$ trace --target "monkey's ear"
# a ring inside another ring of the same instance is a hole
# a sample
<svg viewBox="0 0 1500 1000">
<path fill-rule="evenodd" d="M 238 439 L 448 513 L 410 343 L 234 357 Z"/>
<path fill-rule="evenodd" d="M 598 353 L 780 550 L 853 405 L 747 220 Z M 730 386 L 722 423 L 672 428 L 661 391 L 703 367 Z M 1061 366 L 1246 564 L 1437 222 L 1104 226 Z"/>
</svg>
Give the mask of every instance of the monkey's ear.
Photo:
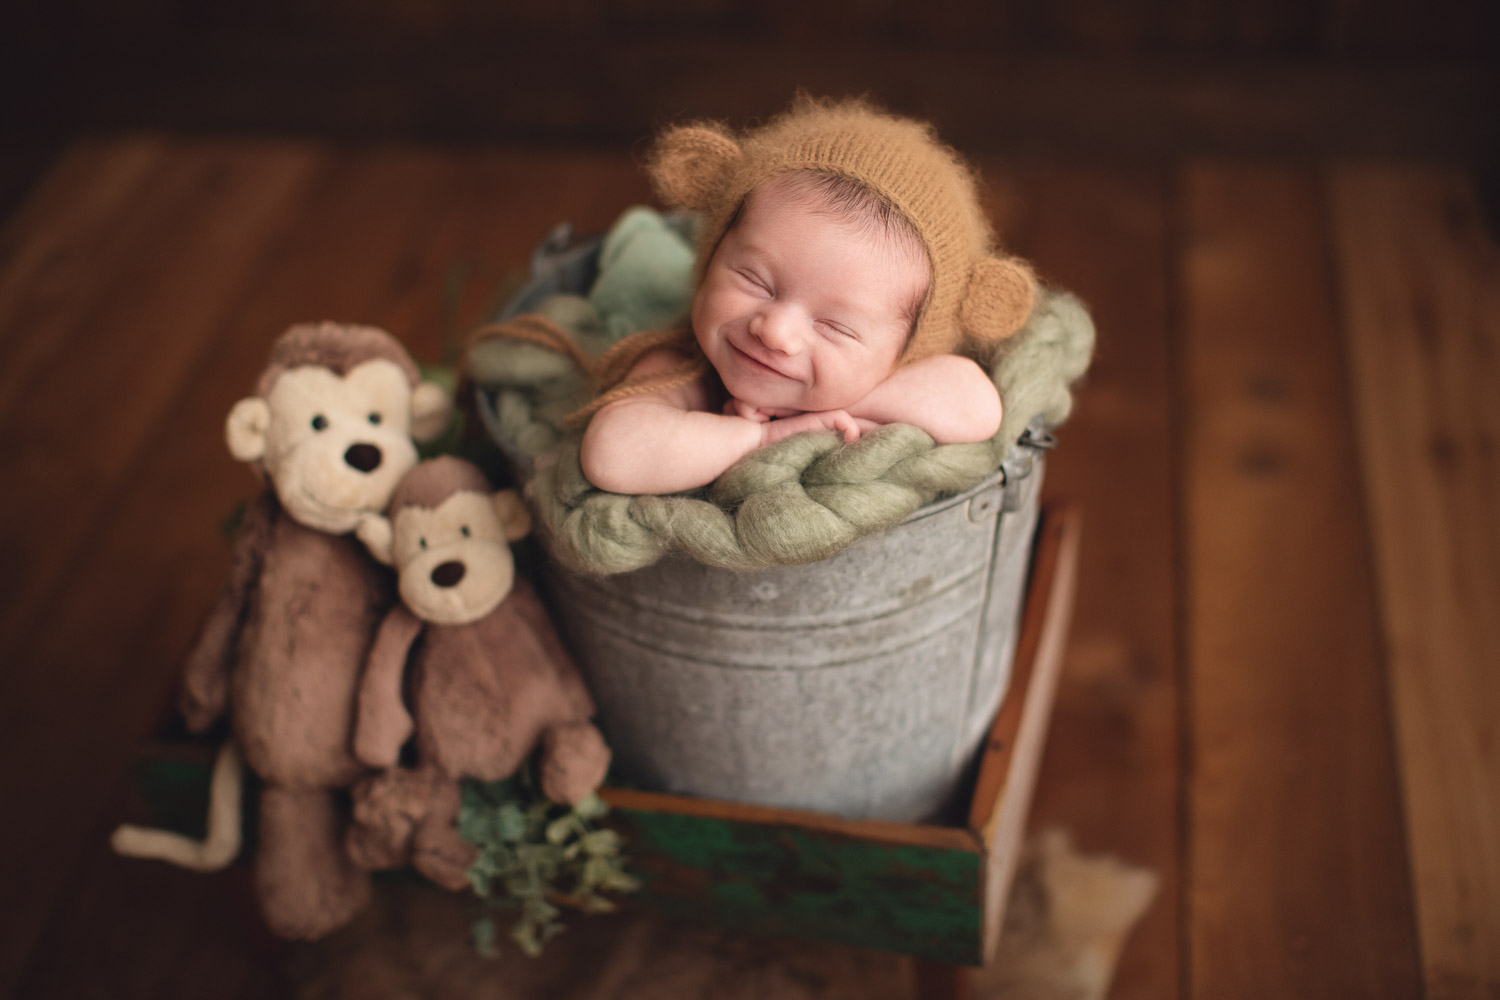
<svg viewBox="0 0 1500 1000">
<path fill-rule="evenodd" d="M 393 564 L 393 529 L 390 520 L 384 516 L 372 514 L 363 518 L 356 526 L 355 533 L 358 538 L 366 547 L 373 558 L 386 565 Z"/>
<path fill-rule="evenodd" d="M 705 211 L 712 207 L 716 194 L 731 169 L 741 157 L 741 148 L 735 139 L 720 128 L 710 125 L 699 124 L 674 127 L 662 135 L 655 146 L 647 169 L 657 194 L 669 207 Z"/>
<path fill-rule="evenodd" d="M 240 400 L 231 410 L 226 421 L 225 436 L 229 450 L 235 459 L 244 462 L 256 462 L 265 456 L 266 441 L 271 419 L 270 405 L 263 398 L 256 396 Z"/>
<path fill-rule="evenodd" d="M 420 442 L 431 441 L 440 435 L 447 426 L 452 410 L 452 401 L 447 391 L 434 382 L 422 382 L 413 389 L 411 404 L 411 433 L 413 438 Z"/>
<path fill-rule="evenodd" d="M 513 542 L 527 535 L 531 528 L 531 517 L 520 496 L 515 490 L 503 490 L 493 494 L 492 503 L 501 523 L 506 539 Z"/>
<path fill-rule="evenodd" d="M 971 268 L 967 287 L 960 311 L 960 324 L 968 335 L 978 340 L 998 341 L 1019 330 L 1030 316 L 1036 294 L 1036 280 L 1029 267 L 1017 259 L 991 257 L 980 260 Z"/>
</svg>

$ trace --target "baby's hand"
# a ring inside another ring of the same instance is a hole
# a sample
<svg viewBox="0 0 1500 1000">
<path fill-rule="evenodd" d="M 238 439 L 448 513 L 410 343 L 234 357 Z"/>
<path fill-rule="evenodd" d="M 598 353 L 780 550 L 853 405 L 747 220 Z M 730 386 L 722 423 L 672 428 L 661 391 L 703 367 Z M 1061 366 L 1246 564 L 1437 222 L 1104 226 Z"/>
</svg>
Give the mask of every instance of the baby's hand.
<svg viewBox="0 0 1500 1000">
<path fill-rule="evenodd" d="M 826 429 L 838 431 L 846 444 L 857 440 L 861 432 L 859 423 L 843 409 L 799 413 L 795 415 L 770 420 L 763 429 L 762 446 L 767 445 L 805 431 Z"/>
<path fill-rule="evenodd" d="M 770 415 L 764 412 L 760 408 L 744 402 L 731 396 L 724 405 L 723 413 L 728 416 L 736 416 L 759 423 L 766 423 L 771 419 Z"/>
</svg>

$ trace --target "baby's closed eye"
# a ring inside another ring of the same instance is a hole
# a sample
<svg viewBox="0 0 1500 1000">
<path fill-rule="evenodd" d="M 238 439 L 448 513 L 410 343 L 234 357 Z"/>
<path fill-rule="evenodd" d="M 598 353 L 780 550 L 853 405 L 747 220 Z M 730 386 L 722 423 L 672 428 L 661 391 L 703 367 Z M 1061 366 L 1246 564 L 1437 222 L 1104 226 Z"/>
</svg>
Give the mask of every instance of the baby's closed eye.
<svg viewBox="0 0 1500 1000">
<path fill-rule="evenodd" d="M 767 295 L 771 294 L 771 288 L 768 281 L 751 271 L 744 269 L 737 269 L 735 273 L 747 284 L 753 288 Z"/>
<path fill-rule="evenodd" d="M 836 321 L 825 319 L 815 321 L 817 326 L 825 332 L 835 336 L 855 341 L 861 340 L 859 335 L 852 329 Z"/>
</svg>

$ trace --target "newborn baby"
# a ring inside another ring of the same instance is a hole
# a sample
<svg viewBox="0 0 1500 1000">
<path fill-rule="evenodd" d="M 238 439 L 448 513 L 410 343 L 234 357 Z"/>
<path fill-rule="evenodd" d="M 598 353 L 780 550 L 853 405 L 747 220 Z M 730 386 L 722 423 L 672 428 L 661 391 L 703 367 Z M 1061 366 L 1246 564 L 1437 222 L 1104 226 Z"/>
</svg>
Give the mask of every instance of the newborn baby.
<svg viewBox="0 0 1500 1000">
<path fill-rule="evenodd" d="M 704 212 L 698 283 L 687 330 L 645 333 L 625 340 L 601 360 L 604 387 L 582 442 L 582 471 L 597 488 L 622 493 L 668 493 L 707 485 L 752 450 L 802 431 L 831 428 L 850 442 L 869 429 L 895 422 L 914 424 L 940 444 L 986 440 L 1000 425 L 1001 401 L 989 377 L 975 361 L 952 352 L 964 337 L 993 342 L 1024 323 L 1034 290 L 1030 272 L 1017 262 L 992 256 L 989 231 L 967 170 L 924 126 L 855 103 L 835 105 L 803 100 L 785 115 L 739 141 L 713 127 L 693 126 L 667 134 L 652 173 L 667 200 Z"/>
</svg>

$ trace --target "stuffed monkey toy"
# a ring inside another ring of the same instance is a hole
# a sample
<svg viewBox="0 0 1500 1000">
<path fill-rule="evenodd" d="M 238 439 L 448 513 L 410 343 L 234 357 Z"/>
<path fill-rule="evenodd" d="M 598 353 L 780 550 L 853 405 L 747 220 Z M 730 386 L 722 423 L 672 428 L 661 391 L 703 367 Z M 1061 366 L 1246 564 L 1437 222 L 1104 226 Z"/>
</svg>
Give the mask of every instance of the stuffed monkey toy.
<svg viewBox="0 0 1500 1000">
<path fill-rule="evenodd" d="M 232 455 L 260 470 L 268 487 L 247 511 L 236 539 L 229 582 L 187 659 L 180 706 L 189 730 L 202 731 L 228 711 L 234 743 L 220 760 L 211 794 L 209 838 L 202 845 L 156 831 L 121 828 L 114 841 L 121 853 L 161 857 L 203 869 L 229 863 L 237 849 L 238 809 L 234 750 L 262 781 L 254 886 L 269 929 L 286 938 L 317 939 L 345 923 L 369 896 L 368 875 L 350 863 L 343 849 L 343 823 L 333 795 L 367 773 L 352 749 L 356 697 L 367 654 L 380 619 L 393 600 L 387 571 L 374 563 L 351 533 L 362 518 L 384 509 L 401 478 L 418 462 L 413 440 L 436 436 L 446 424 L 451 404 L 441 387 L 421 381 L 416 364 L 395 338 L 377 328 L 326 323 L 294 326 L 277 339 L 254 394 L 234 405 L 225 434 Z"/>
<path fill-rule="evenodd" d="M 610 755 L 598 730 L 588 721 L 594 710 L 591 698 L 529 583 L 516 577 L 509 543 L 529 532 L 530 516 L 513 489 L 492 493 L 484 475 L 469 462 L 447 456 L 422 463 L 405 478 L 393 497 L 388 518 L 368 518 L 357 532 L 377 558 L 396 567 L 401 600 L 380 625 L 360 690 L 354 749 L 363 764 L 388 770 L 355 786 L 354 823 L 346 840 L 350 854 L 362 867 L 374 869 L 411 863 L 438 885 L 462 889 L 477 851 L 456 830 L 462 777 L 494 782 L 514 773 L 538 744 L 542 747 L 540 779 L 544 795 L 556 802 L 574 804 L 595 790 L 605 777 Z M 415 733 L 415 768 L 396 768 L 403 745 Z"/>
</svg>

